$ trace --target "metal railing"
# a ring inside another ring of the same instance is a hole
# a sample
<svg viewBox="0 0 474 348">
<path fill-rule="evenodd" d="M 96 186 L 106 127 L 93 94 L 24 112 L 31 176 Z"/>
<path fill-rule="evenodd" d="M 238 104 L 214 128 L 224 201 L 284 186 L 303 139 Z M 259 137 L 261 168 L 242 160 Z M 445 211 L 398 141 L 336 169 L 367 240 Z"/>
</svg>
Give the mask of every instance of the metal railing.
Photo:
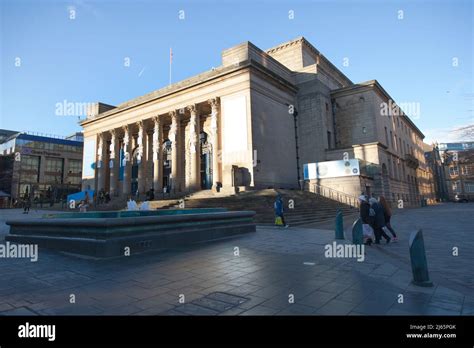
<svg viewBox="0 0 474 348">
<path fill-rule="evenodd" d="M 347 193 L 314 183 L 308 184 L 309 192 L 315 193 L 327 198 L 343 203 L 352 207 L 359 208 L 359 202 L 358 197 L 351 195 Z"/>
</svg>

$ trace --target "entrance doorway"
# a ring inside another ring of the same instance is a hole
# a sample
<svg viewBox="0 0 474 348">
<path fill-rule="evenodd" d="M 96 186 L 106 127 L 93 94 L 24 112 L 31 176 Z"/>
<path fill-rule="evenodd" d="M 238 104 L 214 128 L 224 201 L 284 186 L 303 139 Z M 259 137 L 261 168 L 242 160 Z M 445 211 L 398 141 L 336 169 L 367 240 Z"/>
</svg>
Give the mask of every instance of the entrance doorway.
<svg viewBox="0 0 474 348">
<path fill-rule="evenodd" d="M 138 153 L 138 147 L 133 150 L 132 155 L 131 179 L 131 195 L 134 196 L 136 195 L 138 188 L 138 161 L 137 157 Z"/>
<path fill-rule="evenodd" d="M 208 142 L 208 138 L 207 133 L 203 132 L 200 135 L 201 159 L 200 163 L 201 163 L 200 173 L 201 183 L 201 189 L 212 189 L 212 151 L 211 146 Z"/>
</svg>

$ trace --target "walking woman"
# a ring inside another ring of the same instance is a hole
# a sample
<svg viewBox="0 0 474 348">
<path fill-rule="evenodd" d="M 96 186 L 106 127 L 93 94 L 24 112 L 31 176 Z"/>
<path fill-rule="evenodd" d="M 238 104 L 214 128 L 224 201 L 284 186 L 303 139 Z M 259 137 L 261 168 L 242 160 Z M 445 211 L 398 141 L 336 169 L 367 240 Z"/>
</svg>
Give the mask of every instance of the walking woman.
<svg viewBox="0 0 474 348">
<path fill-rule="evenodd" d="M 396 234 L 390 223 L 392 213 L 390 207 L 387 202 L 383 195 L 379 197 L 379 202 L 382 206 L 383 208 L 385 221 L 385 225 L 388 231 L 392 234 L 393 238 L 393 241 L 397 241 L 398 239 Z"/>
<path fill-rule="evenodd" d="M 375 212 L 373 223 L 374 223 L 373 227 L 375 235 L 375 244 L 380 244 L 381 237 L 385 238 L 387 244 L 390 243 L 391 239 L 384 230 L 386 224 L 384 217 L 384 213 L 382 205 L 378 202 L 376 198 L 370 198 L 369 200 L 370 208 Z"/>
</svg>

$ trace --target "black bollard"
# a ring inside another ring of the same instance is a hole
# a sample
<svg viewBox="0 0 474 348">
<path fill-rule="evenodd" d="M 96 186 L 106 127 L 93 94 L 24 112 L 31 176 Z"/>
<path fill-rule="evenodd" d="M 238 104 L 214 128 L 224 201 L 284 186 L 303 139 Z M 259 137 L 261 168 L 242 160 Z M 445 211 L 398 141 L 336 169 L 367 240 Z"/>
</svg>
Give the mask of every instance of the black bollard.
<svg viewBox="0 0 474 348">
<path fill-rule="evenodd" d="M 361 218 L 359 218 L 353 223 L 352 230 L 352 240 L 353 244 L 363 244 L 363 239 L 362 222 Z"/>
<path fill-rule="evenodd" d="M 415 285 L 425 287 L 432 287 L 433 285 L 429 278 L 428 268 L 425 249 L 423 235 L 421 228 L 419 230 L 412 232 L 409 239 L 410 255 L 413 277 L 412 283 Z"/>
<path fill-rule="evenodd" d="M 335 239 L 344 239 L 343 219 L 342 211 L 338 210 L 336 215 L 335 226 Z"/>
</svg>

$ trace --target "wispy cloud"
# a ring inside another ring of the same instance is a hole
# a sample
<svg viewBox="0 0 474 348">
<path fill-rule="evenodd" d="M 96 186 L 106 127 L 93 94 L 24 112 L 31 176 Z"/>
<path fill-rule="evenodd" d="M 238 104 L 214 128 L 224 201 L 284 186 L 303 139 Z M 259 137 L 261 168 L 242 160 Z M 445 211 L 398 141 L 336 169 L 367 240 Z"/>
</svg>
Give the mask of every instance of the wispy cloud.
<svg viewBox="0 0 474 348">
<path fill-rule="evenodd" d="M 424 130 L 425 137 L 424 142 L 429 144 L 435 142 L 440 142 L 438 143 L 448 142 L 473 141 L 472 132 L 463 132 L 462 129 L 466 129 L 467 127 L 471 127 L 471 130 L 474 126 L 474 123 L 468 123 L 470 124 L 459 125 L 443 128 L 438 128 L 428 129 Z"/>
</svg>

